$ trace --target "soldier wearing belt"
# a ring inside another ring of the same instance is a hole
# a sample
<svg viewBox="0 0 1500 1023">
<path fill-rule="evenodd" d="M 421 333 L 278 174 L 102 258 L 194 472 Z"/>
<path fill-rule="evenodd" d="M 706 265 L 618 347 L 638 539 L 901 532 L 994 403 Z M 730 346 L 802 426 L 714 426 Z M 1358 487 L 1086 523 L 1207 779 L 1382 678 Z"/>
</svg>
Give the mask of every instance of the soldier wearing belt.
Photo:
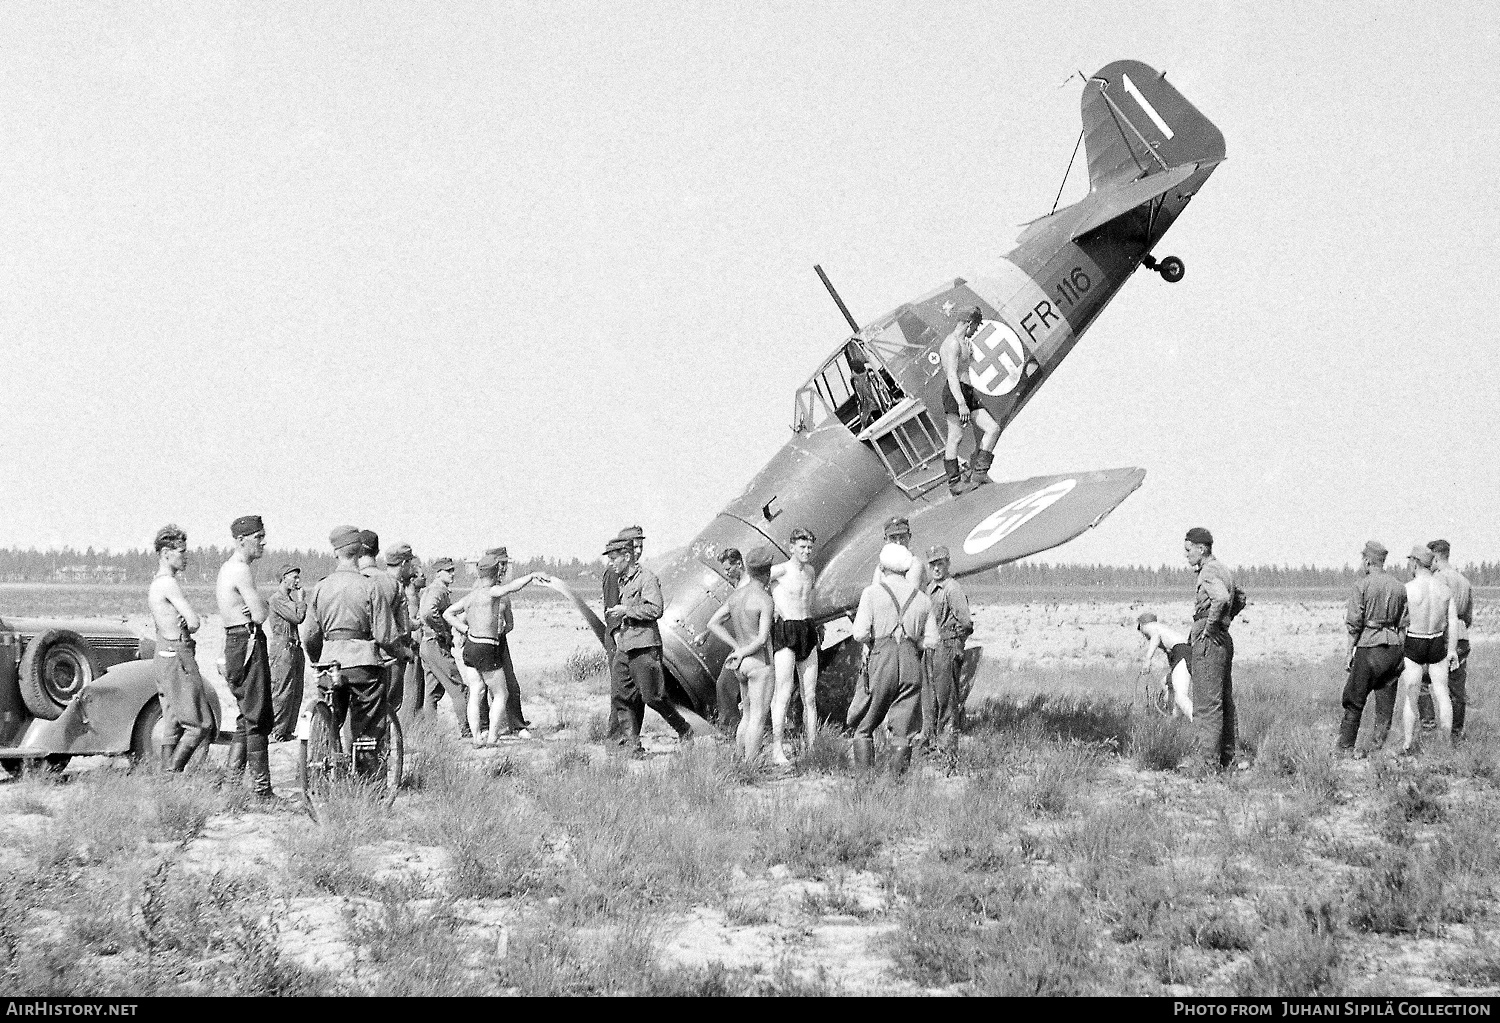
<svg viewBox="0 0 1500 1023">
<path fill-rule="evenodd" d="M 1374 693 L 1375 713 L 1369 749 L 1377 750 L 1384 744 L 1391 726 L 1403 661 L 1404 635 L 1409 619 L 1405 586 L 1384 570 L 1388 551 L 1379 541 L 1369 540 L 1361 552 L 1362 573 L 1347 602 L 1346 621 L 1348 636 L 1346 667 L 1349 673 L 1342 697 L 1343 715 L 1336 753 L 1340 757 L 1355 755 L 1357 737 L 1366 701 Z"/>
<path fill-rule="evenodd" d="M 935 650 L 942 644 L 928 596 L 906 578 L 913 559 L 909 550 L 890 542 L 881 551 L 882 581 L 863 590 L 853 625 L 853 638 L 868 647 L 865 685 L 869 694 L 868 708 L 855 727 L 852 751 L 856 771 L 867 771 L 874 763 L 873 731 L 889 717 L 893 749 L 892 770 L 899 773 L 909 765 L 915 712 L 919 706 L 922 681 L 922 649 Z"/>
<path fill-rule="evenodd" d="M 1185 559 L 1197 572 L 1194 616 L 1189 638 L 1190 646 L 1189 669 L 1194 689 L 1194 729 L 1197 734 L 1199 752 L 1207 769 L 1217 771 L 1229 765 L 1235 753 L 1236 725 L 1232 683 L 1233 642 L 1228 630 L 1233 613 L 1234 580 L 1232 574 L 1213 554 L 1213 536 L 1206 528 L 1195 527 L 1187 532 L 1184 542 Z"/>
<path fill-rule="evenodd" d="M 263 626 L 270 610 L 259 592 L 253 576 L 253 563 L 264 555 L 266 532 L 260 516 L 248 515 L 235 519 L 230 528 L 235 551 L 219 570 L 216 586 L 216 597 L 225 632 L 225 679 L 238 704 L 238 720 L 231 744 L 229 768 L 232 776 L 248 768 L 253 794 L 259 798 L 273 798 L 269 767 L 268 743 L 274 724 L 269 657 Z"/>
<path fill-rule="evenodd" d="M 308 602 L 305 648 L 314 662 L 339 662 L 344 687 L 334 693 L 332 703 L 336 723 L 340 728 L 347 713 L 354 739 L 383 740 L 386 729 L 382 654 L 396 648 L 399 641 L 392 616 L 373 580 L 362 575 L 358 566 L 365 544 L 357 527 L 341 526 L 331 532 L 329 541 L 338 555 L 338 567 L 314 588 Z M 376 765 L 356 759 L 355 768 L 358 773 L 372 773 Z M 319 676 L 320 687 L 327 676 Z"/>
<path fill-rule="evenodd" d="M 619 623 L 612 626 L 615 648 L 610 667 L 612 688 L 611 701 L 612 715 L 618 719 L 625 732 L 625 748 L 633 755 L 644 755 L 639 739 L 646 706 L 654 710 L 676 731 L 680 743 L 692 742 L 692 729 L 666 697 L 658 621 L 664 609 L 660 585 L 654 573 L 637 563 L 634 544 L 630 539 L 616 538 L 607 545 L 604 552 L 615 571 L 619 587 L 618 602 L 605 608 L 607 623 Z"/>
<path fill-rule="evenodd" d="M 1458 662 L 1450 668 L 1448 682 L 1452 713 L 1452 739 L 1454 743 L 1461 741 L 1466 717 L 1467 700 L 1466 696 L 1467 662 L 1470 646 L 1468 632 L 1472 624 L 1472 584 L 1450 564 L 1451 546 L 1447 540 L 1439 539 L 1426 544 L 1434 556 L 1432 574 L 1450 590 L 1458 619 L 1458 634 L 1455 646 Z M 1419 696 L 1419 709 L 1422 727 L 1429 730 L 1437 727 L 1438 721 L 1432 697 L 1430 679 L 1424 679 Z"/>
<path fill-rule="evenodd" d="M 427 699 L 434 708 L 440 695 L 447 694 L 450 708 L 458 722 L 461 738 L 471 738 L 467 715 L 469 691 L 460 674 L 454 654 L 452 631 L 443 615 L 452 603 L 451 588 L 456 572 L 455 561 L 444 556 L 435 560 L 431 566 L 433 578 L 422 594 L 418 618 L 424 629 L 420 650 L 421 661 L 426 680 Z"/>
<path fill-rule="evenodd" d="M 291 741 L 302 703 L 305 660 L 298 629 L 305 619 L 306 606 L 301 587 L 301 568 L 286 563 L 279 571 L 279 586 L 269 600 L 268 630 L 269 634 L 268 649 L 271 667 L 271 689 L 274 721 L 272 739 L 276 742 Z"/>
<path fill-rule="evenodd" d="M 922 690 L 921 710 L 923 731 L 931 743 L 936 744 L 941 736 L 949 742 L 954 741 L 961 724 L 962 705 L 959 699 L 959 688 L 966 640 L 974 631 L 967 597 L 957 581 L 949 577 L 950 555 L 947 547 L 939 545 L 929 548 L 927 560 L 932 579 L 928 592 L 940 640 L 939 646 L 926 652 L 927 670 Z"/>
<path fill-rule="evenodd" d="M 399 572 L 411 555 L 411 547 L 400 544 L 389 553 L 397 559 L 394 565 L 398 574 L 393 573 L 379 564 L 380 544 L 378 534 L 369 530 L 361 530 L 363 553 L 359 561 L 360 573 L 371 580 L 378 595 L 377 612 L 388 616 L 397 639 L 393 647 L 382 649 L 382 669 L 386 693 L 386 702 L 392 711 L 399 710 L 403 698 L 401 670 L 410 639 L 410 624 L 406 617 Z M 388 555 L 387 566 L 392 566 Z"/>
<path fill-rule="evenodd" d="M 619 577 L 612 564 L 606 566 L 602 576 L 603 604 L 606 609 L 605 626 L 608 633 L 612 635 L 619 626 L 619 621 L 609 615 L 607 609 L 619 604 Z M 621 529 L 614 539 L 629 541 L 636 560 L 641 561 L 644 544 L 644 531 L 640 525 L 632 525 Z M 622 747 L 628 743 L 628 729 L 624 726 L 623 719 L 611 713 L 606 740 Z"/>
</svg>

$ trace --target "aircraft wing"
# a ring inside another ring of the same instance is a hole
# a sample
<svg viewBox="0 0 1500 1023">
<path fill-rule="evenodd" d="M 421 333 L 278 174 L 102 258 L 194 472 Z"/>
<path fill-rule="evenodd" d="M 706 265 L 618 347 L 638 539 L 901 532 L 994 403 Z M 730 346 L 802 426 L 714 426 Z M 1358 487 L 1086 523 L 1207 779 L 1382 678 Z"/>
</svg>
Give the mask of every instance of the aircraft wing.
<svg viewBox="0 0 1500 1023">
<path fill-rule="evenodd" d="M 1059 546 L 1095 526 L 1142 484 L 1146 470 L 1130 467 L 1056 475 L 987 485 L 953 499 L 941 488 L 905 508 L 912 530 L 913 550 L 923 554 L 930 546 L 941 544 L 949 548 L 953 575 L 967 576 Z M 870 583 L 882 544 L 884 519 L 894 508 L 877 500 L 836 541 L 840 545 L 819 570 L 814 613 L 816 617 L 831 616 L 857 604 L 861 590 Z"/>
<path fill-rule="evenodd" d="M 1076 240 L 1116 218 L 1124 215 L 1186 181 L 1199 169 L 1197 164 L 1188 164 L 1123 184 L 1108 186 L 1093 193 L 1085 200 L 1087 214 L 1072 226 L 1071 239 Z"/>
</svg>

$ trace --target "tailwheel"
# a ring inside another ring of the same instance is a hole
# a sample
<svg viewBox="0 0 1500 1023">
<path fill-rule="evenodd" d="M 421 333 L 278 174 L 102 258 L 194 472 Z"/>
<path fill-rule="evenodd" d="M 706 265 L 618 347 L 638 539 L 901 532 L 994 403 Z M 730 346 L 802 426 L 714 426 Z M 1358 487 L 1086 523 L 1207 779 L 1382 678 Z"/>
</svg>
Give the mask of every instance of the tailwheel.
<svg viewBox="0 0 1500 1023">
<path fill-rule="evenodd" d="M 319 703 L 311 708 L 307 737 L 299 742 L 299 771 L 304 798 L 326 795 L 332 783 L 341 779 L 346 771 L 346 758 L 342 749 L 342 742 L 331 711 L 325 704 Z"/>
<path fill-rule="evenodd" d="M 1164 280 L 1169 283 L 1177 283 L 1185 276 L 1185 265 L 1182 260 L 1174 256 L 1169 256 L 1160 261 L 1159 272 Z"/>
</svg>

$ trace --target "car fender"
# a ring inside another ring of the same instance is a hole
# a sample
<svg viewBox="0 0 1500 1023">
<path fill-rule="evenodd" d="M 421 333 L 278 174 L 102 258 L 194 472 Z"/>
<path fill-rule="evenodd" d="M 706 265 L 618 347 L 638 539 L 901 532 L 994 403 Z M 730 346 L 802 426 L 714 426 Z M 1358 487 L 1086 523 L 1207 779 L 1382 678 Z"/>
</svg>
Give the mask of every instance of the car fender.
<svg viewBox="0 0 1500 1023">
<path fill-rule="evenodd" d="M 136 661 L 119 664 L 88 684 L 54 720 L 33 720 L 17 746 L 32 750 L 75 755 L 120 754 L 129 752 L 134 725 L 140 712 L 158 694 L 154 664 Z"/>
</svg>

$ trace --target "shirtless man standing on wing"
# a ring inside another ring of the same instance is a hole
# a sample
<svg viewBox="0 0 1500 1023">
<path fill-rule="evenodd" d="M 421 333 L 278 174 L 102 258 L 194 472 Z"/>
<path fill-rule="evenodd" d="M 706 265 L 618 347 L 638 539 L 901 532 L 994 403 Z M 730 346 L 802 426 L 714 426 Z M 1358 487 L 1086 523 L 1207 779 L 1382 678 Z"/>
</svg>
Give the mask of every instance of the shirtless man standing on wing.
<svg viewBox="0 0 1500 1023">
<path fill-rule="evenodd" d="M 1138 617 L 1137 629 L 1145 638 L 1144 659 L 1140 670 L 1143 675 L 1151 668 L 1155 652 L 1159 649 L 1167 655 L 1169 671 L 1167 677 L 1167 684 L 1173 698 L 1173 715 L 1182 714 L 1188 721 L 1192 720 L 1191 678 L 1189 673 L 1188 660 L 1190 653 L 1190 644 L 1187 636 L 1160 623 L 1154 613 L 1147 612 Z"/>
<path fill-rule="evenodd" d="M 1452 724 L 1452 706 L 1448 689 L 1448 670 L 1458 663 L 1456 638 L 1460 635 L 1456 603 L 1448 587 L 1431 572 L 1435 554 L 1420 544 L 1413 548 L 1407 560 L 1414 577 L 1405 584 L 1409 617 L 1404 649 L 1404 660 L 1398 699 L 1403 708 L 1403 755 L 1419 752 L 1414 745 L 1418 695 L 1424 673 L 1430 678 L 1432 696 L 1437 708 L 1439 728 L 1451 738 Z"/>
<path fill-rule="evenodd" d="M 774 554 L 767 545 L 750 552 L 744 561 L 746 573 L 727 601 L 708 622 L 708 629 L 732 649 L 723 666 L 736 672 L 739 678 L 741 717 L 736 733 L 736 742 L 746 761 L 753 761 L 758 755 L 768 710 L 773 673 L 770 639 L 775 607 L 768 589 Z M 723 626 L 726 620 L 732 625 L 732 633 Z"/>
<path fill-rule="evenodd" d="M 809 530 L 799 527 L 791 532 L 791 558 L 770 570 L 771 590 L 776 617 L 770 634 L 774 651 L 775 687 L 771 711 L 773 738 L 772 763 L 780 767 L 790 764 L 784 746 L 785 725 L 793 689 L 801 681 L 805 737 L 810 741 L 817 728 L 816 689 L 818 674 L 818 629 L 809 619 L 816 571 L 810 564 L 815 538 Z"/>
</svg>

